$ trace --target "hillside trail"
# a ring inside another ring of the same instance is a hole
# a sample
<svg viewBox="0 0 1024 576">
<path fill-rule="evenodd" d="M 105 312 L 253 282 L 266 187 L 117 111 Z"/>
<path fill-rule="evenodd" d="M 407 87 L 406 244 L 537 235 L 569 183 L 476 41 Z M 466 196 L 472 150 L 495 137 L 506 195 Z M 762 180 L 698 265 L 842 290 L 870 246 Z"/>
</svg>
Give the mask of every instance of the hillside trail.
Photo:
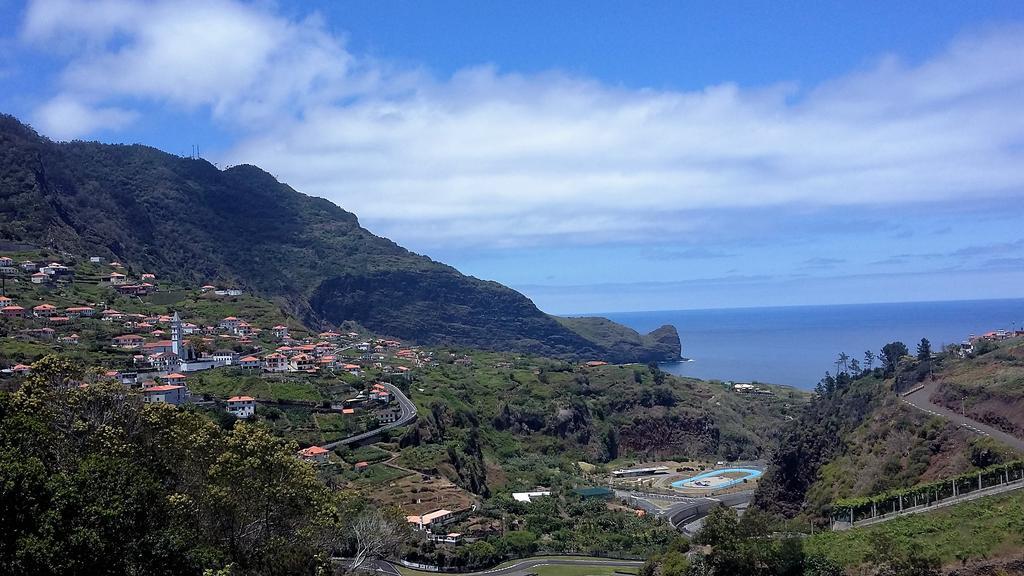
<svg viewBox="0 0 1024 576">
<path fill-rule="evenodd" d="M 959 413 L 934 403 L 930 399 L 931 395 L 937 390 L 939 382 L 929 382 L 921 388 L 903 397 L 904 402 L 927 413 L 945 418 L 975 433 L 993 438 L 1023 454 L 1024 452 L 1024 440 L 988 425 L 965 416 Z"/>
</svg>

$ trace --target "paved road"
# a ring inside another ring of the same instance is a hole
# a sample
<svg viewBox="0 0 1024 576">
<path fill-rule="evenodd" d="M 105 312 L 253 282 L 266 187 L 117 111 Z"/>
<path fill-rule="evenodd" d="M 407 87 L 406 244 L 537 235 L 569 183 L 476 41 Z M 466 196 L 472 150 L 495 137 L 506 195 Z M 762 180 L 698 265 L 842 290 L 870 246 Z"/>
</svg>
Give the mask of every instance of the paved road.
<svg viewBox="0 0 1024 576">
<path fill-rule="evenodd" d="M 478 572 L 462 573 L 462 576 L 506 576 L 521 575 L 533 572 L 540 566 L 571 566 L 594 567 L 630 568 L 637 569 L 643 565 L 644 561 L 589 558 L 552 558 L 538 557 L 521 560 L 510 565 Z M 395 572 L 389 572 L 386 568 L 380 567 L 378 562 L 378 566 L 374 566 L 374 570 L 394 576 Z M 391 570 L 397 569 L 394 565 L 390 565 Z"/>
<path fill-rule="evenodd" d="M 383 431 L 403 426 L 413 421 L 417 416 L 417 410 L 415 404 L 396 387 L 391 384 L 384 383 L 384 386 L 390 391 L 397 401 L 400 407 L 401 411 L 400 417 L 394 422 L 385 424 L 373 430 L 352 436 L 333 442 L 322 445 L 323 448 L 330 450 L 340 445 L 345 445 L 355 443 L 377 436 Z"/>
<path fill-rule="evenodd" d="M 668 496 L 652 493 L 624 491 L 616 491 L 617 497 L 634 497 L 633 504 L 642 508 L 649 513 L 664 516 L 674 527 L 681 529 L 685 525 L 693 522 L 705 516 L 718 505 L 724 505 L 732 507 L 748 504 L 753 495 L 753 491 L 745 491 L 711 497 L 690 497 L 674 495 Z M 648 500 L 670 500 L 676 502 L 666 509 L 662 509 Z"/>
<path fill-rule="evenodd" d="M 975 433 L 993 438 L 1015 449 L 1020 452 L 1024 453 L 1024 440 L 980 422 L 963 416 L 959 413 L 934 403 L 930 400 L 930 396 L 935 392 L 938 386 L 939 382 L 929 382 L 920 389 L 904 397 L 903 401 L 912 406 L 933 415 L 945 418 Z"/>
<path fill-rule="evenodd" d="M 753 491 L 746 491 L 722 495 L 712 498 L 700 498 L 694 499 L 690 502 L 681 502 L 670 507 L 665 515 L 671 524 L 678 528 L 695 521 L 707 515 L 711 510 L 720 505 L 724 505 L 732 507 L 749 503 L 753 495 Z"/>
</svg>

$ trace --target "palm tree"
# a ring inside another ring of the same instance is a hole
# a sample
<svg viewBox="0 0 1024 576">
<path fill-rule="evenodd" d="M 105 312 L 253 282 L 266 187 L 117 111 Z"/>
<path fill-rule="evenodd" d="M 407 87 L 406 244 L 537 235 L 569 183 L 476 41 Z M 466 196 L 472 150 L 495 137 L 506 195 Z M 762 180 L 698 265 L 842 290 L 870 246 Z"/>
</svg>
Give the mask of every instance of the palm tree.
<svg viewBox="0 0 1024 576">
<path fill-rule="evenodd" d="M 849 356 L 845 352 L 841 352 L 838 357 L 836 364 L 837 368 L 837 371 L 848 372 Z"/>
<path fill-rule="evenodd" d="M 861 370 L 860 362 L 856 359 L 852 359 L 849 364 L 851 372 L 855 374 L 860 374 Z"/>
</svg>

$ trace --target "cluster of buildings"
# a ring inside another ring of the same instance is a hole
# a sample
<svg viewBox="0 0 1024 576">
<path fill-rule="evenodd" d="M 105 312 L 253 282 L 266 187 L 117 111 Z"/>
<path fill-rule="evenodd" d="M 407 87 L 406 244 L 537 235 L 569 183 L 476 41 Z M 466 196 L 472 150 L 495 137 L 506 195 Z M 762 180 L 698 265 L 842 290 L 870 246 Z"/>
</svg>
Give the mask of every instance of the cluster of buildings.
<svg viewBox="0 0 1024 576">
<path fill-rule="evenodd" d="M 27 260 L 20 262 L 15 262 L 12 258 L 5 256 L 0 256 L 0 274 L 5 277 L 28 276 L 31 282 L 35 284 L 47 284 L 51 282 L 72 280 L 74 273 L 73 269 L 57 262 L 45 263 L 38 263 Z"/>
<path fill-rule="evenodd" d="M 1013 338 L 1024 337 L 1024 329 L 1013 330 L 999 329 L 984 333 L 980 335 L 970 334 L 968 338 L 955 347 L 955 352 L 962 358 L 975 353 L 977 344 L 981 342 L 995 342 Z"/>
<path fill-rule="evenodd" d="M 235 297 L 240 296 L 244 293 L 242 290 L 235 288 L 219 288 L 213 285 L 205 285 L 200 288 L 200 292 L 204 294 L 211 293 L 217 296 L 228 296 Z"/>
<path fill-rule="evenodd" d="M 108 281 L 111 287 L 121 295 L 140 296 L 146 295 L 156 290 L 156 278 L 154 274 L 150 273 L 142 273 L 138 281 L 133 281 L 128 275 L 115 271 L 109 274 Z"/>
<path fill-rule="evenodd" d="M 279 325 L 271 329 L 275 338 L 282 344 L 273 350 L 263 354 L 255 353 L 238 358 L 237 365 L 243 369 L 270 373 L 287 372 L 317 373 L 323 370 L 343 371 L 355 375 L 361 375 L 366 367 L 376 368 L 388 373 L 408 373 L 411 367 L 421 367 L 432 360 L 432 354 L 413 348 L 401 348 L 401 341 L 380 339 L 370 342 L 353 342 L 359 335 L 353 332 L 345 334 L 329 331 L 298 341 L 290 337 L 287 326 Z M 227 317 L 220 324 L 220 328 L 239 333 L 248 333 L 252 329 L 248 324 L 233 317 Z M 351 349 L 359 353 L 358 359 L 343 356 L 342 352 Z M 392 359 L 397 363 L 390 363 Z"/>
</svg>

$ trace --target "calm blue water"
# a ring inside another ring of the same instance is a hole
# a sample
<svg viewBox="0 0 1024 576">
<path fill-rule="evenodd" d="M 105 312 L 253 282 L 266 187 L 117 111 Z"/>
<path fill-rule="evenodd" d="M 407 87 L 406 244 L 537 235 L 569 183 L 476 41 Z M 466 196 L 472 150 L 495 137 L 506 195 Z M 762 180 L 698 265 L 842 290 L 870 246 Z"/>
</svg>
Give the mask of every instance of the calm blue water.
<svg viewBox="0 0 1024 576">
<path fill-rule="evenodd" d="M 674 324 L 680 333 L 684 357 L 691 358 L 692 362 L 665 364 L 663 369 L 674 374 L 710 379 L 766 382 L 812 388 L 827 371 L 835 373 L 835 358 L 842 351 L 862 361 L 864 352 L 869 349 L 877 353 L 886 342 L 901 340 L 913 351 L 922 337 L 928 338 L 936 351 L 943 344 L 960 342 L 973 333 L 978 334 L 992 330 L 1018 328 L 1024 325 L 1024 299 L 999 300 L 756 308 L 599 314 L 645 333 L 664 324 Z"/>
</svg>

